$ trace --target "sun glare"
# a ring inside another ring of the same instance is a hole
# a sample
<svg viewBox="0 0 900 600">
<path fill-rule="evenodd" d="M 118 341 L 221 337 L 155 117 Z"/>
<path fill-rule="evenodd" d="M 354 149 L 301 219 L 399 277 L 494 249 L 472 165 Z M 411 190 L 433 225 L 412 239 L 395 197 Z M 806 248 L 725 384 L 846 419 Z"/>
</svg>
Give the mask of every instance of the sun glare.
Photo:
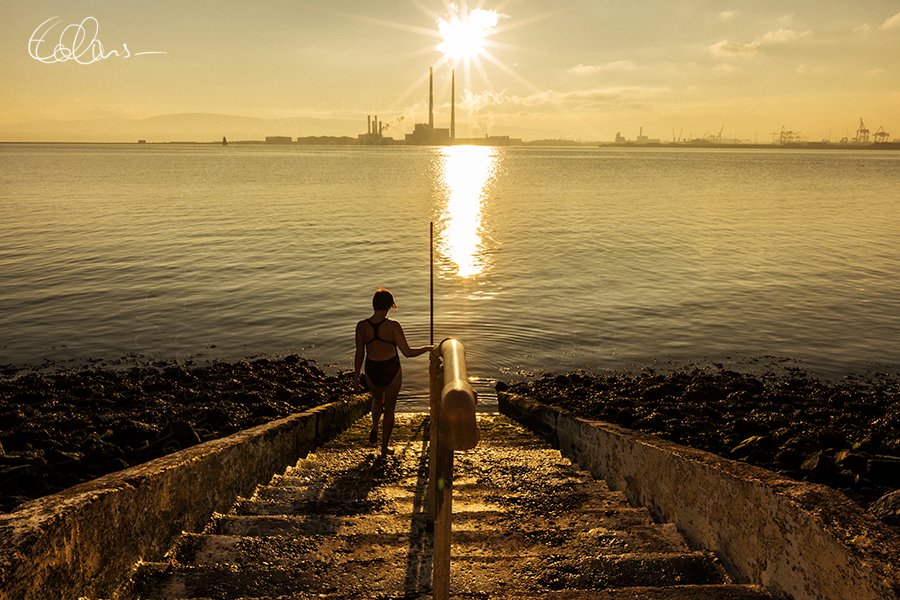
<svg viewBox="0 0 900 600">
<path fill-rule="evenodd" d="M 492 148 L 479 146 L 447 146 L 441 148 L 438 155 L 440 176 L 439 189 L 446 202 L 441 211 L 439 251 L 453 265 L 458 276 L 468 278 L 481 274 L 486 267 L 488 258 L 485 252 L 483 234 L 484 228 L 484 207 L 487 202 L 492 180 L 495 176 L 498 164 L 497 152 Z"/>
<path fill-rule="evenodd" d="M 449 19 L 438 19 L 438 27 L 442 40 L 438 48 L 448 59 L 457 60 L 470 60 L 483 54 L 486 38 L 493 33 L 500 17 L 497 12 L 492 10 L 475 9 L 470 12 L 452 15 Z"/>
</svg>

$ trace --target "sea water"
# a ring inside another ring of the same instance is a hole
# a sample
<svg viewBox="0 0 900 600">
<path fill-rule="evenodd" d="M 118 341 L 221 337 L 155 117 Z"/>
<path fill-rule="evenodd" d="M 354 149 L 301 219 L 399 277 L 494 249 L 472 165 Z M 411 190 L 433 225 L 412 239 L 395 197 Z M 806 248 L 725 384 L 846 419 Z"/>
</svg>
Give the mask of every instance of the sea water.
<svg viewBox="0 0 900 600">
<path fill-rule="evenodd" d="M 134 354 L 170 360 L 232 360 L 241 357 L 300 353 L 333 370 L 352 370 L 355 322 L 371 314 L 371 295 L 377 287 L 391 288 L 400 307 L 390 315 L 401 322 L 412 347 L 429 343 L 429 274 L 434 263 L 434 340 L 457 336 L 465 344 L 471 376 L 485 393 L 493 380 L 582 367 L 597 370 L 772 357 L 787 357 L 821 376 L 834 377 L 876 369 L 900 370 L 900 152 L 856 150 L 614 148 L 356 147 L 137 144 L 103 145 L 1 144 L 0 157 L 0 363 L 23 365 L 42 361 L 117 357 Z M 418 404 L 427 392 L 427 357 L 404 360 L 404 403 Z M 428 236 L 434 222 L 433 259 Z"/>
</svg>

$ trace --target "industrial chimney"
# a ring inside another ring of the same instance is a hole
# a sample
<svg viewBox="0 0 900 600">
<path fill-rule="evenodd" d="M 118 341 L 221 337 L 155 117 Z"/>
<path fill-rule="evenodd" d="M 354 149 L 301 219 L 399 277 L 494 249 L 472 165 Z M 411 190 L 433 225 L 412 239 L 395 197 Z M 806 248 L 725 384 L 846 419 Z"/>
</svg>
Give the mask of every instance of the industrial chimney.
<svg viewBox="0 0 900 600">
<path fill-rule="evenodd" d="M 433 129 L 434 125 L 433 108 L 433 68 L 429 67 L 429 128 Z"/>
<path fill-rule="evenodd" d="M 451 109 L 450 132 L 450 137 L 451 143 L 455 138 L 455 69 L 452 70 L 451 85 Z"/>
</svg>

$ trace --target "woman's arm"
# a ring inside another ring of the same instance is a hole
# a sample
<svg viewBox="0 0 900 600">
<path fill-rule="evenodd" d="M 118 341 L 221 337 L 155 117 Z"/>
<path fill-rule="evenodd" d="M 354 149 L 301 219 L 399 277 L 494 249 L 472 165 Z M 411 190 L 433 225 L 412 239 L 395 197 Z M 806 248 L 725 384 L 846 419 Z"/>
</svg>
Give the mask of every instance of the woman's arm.
<svg viewBox="0 0 900 600">
<path fill-rule="evenodd" d="M 415 357 L 430 351 L 432 346 L 426 346 L 414 348 L 410 347 L 406 339 L 401 325 L 397 322 L 395 322 L 394 335 L 394 340 L 403 355 L 408 358 Z"/>
<path fill-rule="evenodd" d="M 359 384 L 360 373 L 363 365 L 365 346 L 362 332 L 363 328 L 361 322 L 358 322 L 356 327 L 355 338 L 354 374 L 354 389 L 360 389 L 360 382 Z"/>
</svg>

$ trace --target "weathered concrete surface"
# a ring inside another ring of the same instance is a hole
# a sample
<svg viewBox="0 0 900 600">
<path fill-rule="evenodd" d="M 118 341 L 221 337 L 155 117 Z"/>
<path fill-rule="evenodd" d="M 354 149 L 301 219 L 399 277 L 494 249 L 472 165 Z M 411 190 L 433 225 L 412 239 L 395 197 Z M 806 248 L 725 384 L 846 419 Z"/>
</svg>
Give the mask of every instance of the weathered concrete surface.
<svg viewBox="0 0 900 600">
<path fill-rule="evenodd" d="M 310 451 L 329 431 L 324 422 L 339 430 L 366 412 L 369 400 L 360 396 L 350 401 L 331 404 L 198 445 L 21 505 L 12 513 L 0 515 L 0 600 L 95 597 L 110 596 L 139 559 L 159 558 L 182 531 L 198 531 L 215 511 L 226 510 L 238 495 L 245 494 Z"/>
<path fill-rule="evenodd" d="M 628 497 L 633 503 L 647 507 L 658 517 L 675 524 L 693 544 L 716 553 L 731 569 L 750 581 L 798 600 L 884 600 L 900 596 L 900 537 L 863 512 L 845 496 L 826 487 L 787 479 L 767 470 L 740 463 L 606 423 L 577 418 L 567 412 L 516 396 L 501 394 L 500 411 L 522 421 L 556 442 L 564 453 Z"/>
<path fill-rule="evenodd" d="M 382 461 L 367 444 L 369 421 L 363 418 L 347 432 L 257 490 L 251 497 L 239 499 L 228 513 L 215 516 L 203 533 L 183 535 L 168 555 L 169 562 L 143 564 L 136 574 L 136 595 L 145 600 L 161 598 L 426 598 L 431 590 L 433 536 L 425 528 L 428 447 L 425 415 L 399 414 L 394 434 L 393 455 Z M 621 493 L 613 491 L 504 416 L 479 414 L 480 443 L 475 449 L 456 453 L 453 492 L 451 591 L 464 598 L 599 598 L 609 600 L 762 600 L 771 598 L 758 587 L 735 584 L 712 554 L 691 549 L 673 525 L 655 523 L 646 509 L 632 507 Z"/>
</svg>

